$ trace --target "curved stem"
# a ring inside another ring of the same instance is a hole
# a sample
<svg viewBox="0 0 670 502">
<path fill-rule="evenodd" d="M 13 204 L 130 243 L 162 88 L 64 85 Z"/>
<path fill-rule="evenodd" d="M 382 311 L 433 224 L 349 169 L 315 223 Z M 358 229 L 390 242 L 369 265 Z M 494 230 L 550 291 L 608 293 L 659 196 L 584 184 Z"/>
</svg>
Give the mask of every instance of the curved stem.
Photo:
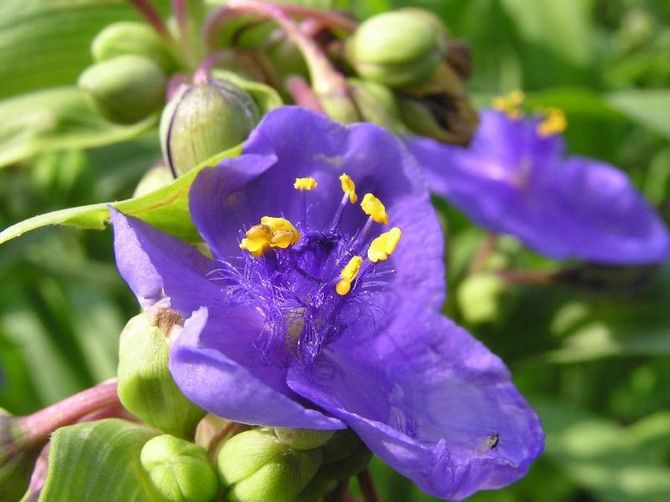
<svg viewBox="0 0 670 502">
<path fill-rule="evenodd" d="M 19 419 L 19 425 L 21 432 L 25 435 L 26 445 L 36 445 L 47 440 L 50 434 L 60 427 L 71 424 L 85 416 L 119 404 L 117 392 L 117 379 L 112 379 L 78 393 L 59 402 L 45 408 L 33 414 Z"/>
<path fill-rule="evenodd" d="M 172 37 L 159 12 L 154 7 L 150 0 L 127 0 L 145 19 L 155 30 L 156 32 L 169 41 L 172 42 Z"/>
</svg>

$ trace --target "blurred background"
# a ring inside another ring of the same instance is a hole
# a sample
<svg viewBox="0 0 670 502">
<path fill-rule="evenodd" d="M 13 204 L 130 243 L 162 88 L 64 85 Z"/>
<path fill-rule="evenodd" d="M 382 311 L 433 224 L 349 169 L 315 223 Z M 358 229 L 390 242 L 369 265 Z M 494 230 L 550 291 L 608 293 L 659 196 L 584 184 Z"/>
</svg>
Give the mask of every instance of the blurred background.
<svg viewBox="0 0 670 502">
<path fill-rule="evenodd" d="M 512 285 L 503 288 L 463 281 L 468 262 L 486 235 L 441 201 L 436 201 L 447 230 L 449 291 L 446 313 L 468 328 L 507 362 L 519 387 L 542 416 L 547 434 L 547 451 L 524 480 L 504 490 L 476 495 L 471 501 L 670 501 L 670 268 L 644 272 L 644 282 L 636 279 L 640 271 L 608 272 L 605 287 Z M 408 5 L 424 7 L 441 16 L 453 36 L 468 41 L 473 51 L 474 73 L 467 86 L 476 105 L 486 106 L 494 96 L 522 88 L 531 107 L 561 106 L 568 118 L 567 139 L 569 152 L 599 158 L 626 170 L 643 193 L 669 220 L 670 206 L 670 3 L 665 0 L 353 0 L 347 5 L 361 17 Z M 37 127 L 55 119 L 37 108 L 40 89 L 73 85 L 84 68 L 91 64 L 90 41 L 106 25 L 117 20 L 140 18 L 123 0 L 4 0 L 0 4 L 0 165 L 0 229 L 45 211 L 130 197 L 141 176 L 161 156 L 156 129 L 132 135 L 126 127 L 110 128 L 87 115 L 58 116 L 57 127 Z M 118 275 L 113 260 L 110 231 L 79 230 L 69 227 L 48 227 L 0 245 L 0 406 L 16 414 L 26 414 L 116 374 L 117 338 L 127 319 L 139 310 L 135 300 Z M 387 501 L 432 501 L 376 460 L 373 471 L 381 493 Z M 511 239 L 503 239 L 499 258 L 522 268 L 549 269 L 557 265 L 522 249 Z M 119 141 L 103 147 L 99 138 L 112 136 Z M 26 93 L 30 107 L 16 99 Z"/>
</svg>

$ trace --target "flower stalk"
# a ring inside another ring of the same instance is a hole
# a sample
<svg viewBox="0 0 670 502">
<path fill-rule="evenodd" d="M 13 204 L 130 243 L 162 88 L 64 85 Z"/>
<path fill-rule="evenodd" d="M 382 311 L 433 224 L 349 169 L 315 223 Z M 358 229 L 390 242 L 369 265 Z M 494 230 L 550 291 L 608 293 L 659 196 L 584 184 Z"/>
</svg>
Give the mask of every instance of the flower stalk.
<svg viewBox="0 0 670 502">
<path fill-rule="evenodd" d="M 19 433 L 22 437 L 22 443 L 27 447 L 36 446 L 47 440 L 51 433 L 61 427 L 71 424 L 88 415 L 112 407 L 120 405 L 117 394 L 117 379 L 111 379 L 100 384 L 78 393 L 28 416 L 18 419 Z"/>
</svg>

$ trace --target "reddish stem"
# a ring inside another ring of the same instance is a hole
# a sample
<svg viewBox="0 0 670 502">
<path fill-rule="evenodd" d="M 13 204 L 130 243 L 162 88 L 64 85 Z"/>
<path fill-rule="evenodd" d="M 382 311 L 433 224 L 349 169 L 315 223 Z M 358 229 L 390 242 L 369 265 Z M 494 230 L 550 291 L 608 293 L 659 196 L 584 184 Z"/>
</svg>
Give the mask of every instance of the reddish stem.
<svg viewBox="0 0 670 502">
<path fill-rule="evenodd" d="M 47 407 L 31 415 L 19 419 L 20 429 L 25 435 L 26 445 L 37 445 L 47 440 L 50 434 L 60 427 L 74 423 L 82 417 L 119 404 L 116 379 L 112 379 L 78 393 L 60 402 Z"/>
<path fill-rule="evenodd" d="M 372 478 L 368 469 L 364 469 L 364 470 L 357 474 L 357 479 L 365 502 L 381 502 L 375 486 L 373 478 Z"/>
<path fill-rule="evenodd" d="M 154 7 L 150 0 L 128 0 L 129 2 L 159 34 L 168 40 L 172 42 L 172 37 L 159 12 Z"/>
<path fill-rule="evenodd" d="M 296 104 L 308 109 L 318 112 L 323 113 L 323 109 L 318 99 L 314 94 L 309 84 L 302 78 L 298 76 L 291 76 L 286 81 L 286 87 Z"/>
<path fill-rule="evenodd" d="M 224 24 L 234 18 L 243 15 L 259 16 L 271 19 L 277 23 L 301 52 L 308 66 L 312 82 L 318 95 L 348 95 L 348 86 L 345 78 L 333 67 L 328 58 L 315 41 L 304 34 L 296 23 L 287 16 L 287 14 L 297 15 L 296 12 L 323 12 L 296 6 L 290 6 L 286 4 L 274 4 L 253 0 L 230 0 L 226 5 L 214 13 L 208 20 L 204 31 L 207 43 L 210 48 L 215 45 L 217 31 Z"/>
</svg>

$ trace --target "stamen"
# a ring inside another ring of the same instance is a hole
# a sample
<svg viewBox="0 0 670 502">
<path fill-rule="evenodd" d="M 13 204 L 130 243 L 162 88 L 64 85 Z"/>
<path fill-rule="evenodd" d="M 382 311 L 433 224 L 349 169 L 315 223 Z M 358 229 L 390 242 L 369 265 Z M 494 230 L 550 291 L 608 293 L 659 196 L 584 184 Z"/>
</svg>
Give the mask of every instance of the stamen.
<svg viewBox="0 0 670 502">
<path fill-rule="evenodd" d="M 341 185 L 342 190 L 347 196 L 351 204 L 357 203 L 358 197 L 355 190 L 356 188 L 354 181 L 344 172 L 339 178 Z"/>
<path fill-rule="evenodd" d="M 567 120 L 565 114 L 561 109 L 552 107 L 547 109 L 545 113 L 545 117 L 542 122 L 538 125 L 537 132 L 539 136 L 545 138 L 553 135 L 562 133 L 567 127 Z"/>
<path fill-rule="evenodd" d="M 395 250 L 402 234 L 401 230 L 397 227 L 393 227 L 390 231 L 382 233 L 371 242 L 367 252 L 367 256 L 370 261 L 374 263 L 387 260 L 389 257 Z"/>
<path fill-rule="evenodd" d="M 389 219 L 384 206 L 382 202 L 371 193 L 366 193 L 361 203 L 362 210 L 374 221 L 381 224 L 388 224 Z"/>
<path fill-rule="evenodd" d="M 522 113 L 520 108 L 525 97 L 524 93 L 519 90 L 515 90 L 504 96 L 501 96 L 494 99 L 492 104 L 493 108 L 503 112 L 509 117 L 513 119 L 517 119 L 521 117 Z"/>
<path fill-rule="evenodd" d="M 340 272 L 340 276 L 341 280 L 336 284 L 336 292 L 342 296 L 348 294 L 351 289 L 351 284 L 358 274 L 364 259 L 359 256 L 353 256 Z"/>
<path fill-rule="evenodd" d="M 246 233 L 245 237 L 239 245 L 240 249 L 247 250 L 252 255 L 256 257 L 262 256 L 269 246 L 269 242 L 272 236 L 271 230 L 267 227 L 263 225 L 254 225 Z"/>
<path fill-rule="evenodd" d="M 245 237 L 241 242 L 239 247 L 250 252 L 254 257 L 260 257 L 271 248 L 276 248 L 285 249 L 297 243 L 300 239 L 300 234 L 290 221 L 283 218 L 265 216 L 261 218 L 261 224 L 251 227 L 246 233 Z"/>
<path fill-rule="evenodd" d="M 296 190 L 303 191 L 309 191 L 314 190 L 318 184 L 315 178 L 309 177 L 304 177 L 302 178 L 296 178 L 293 186 Z"/>
</svg>

